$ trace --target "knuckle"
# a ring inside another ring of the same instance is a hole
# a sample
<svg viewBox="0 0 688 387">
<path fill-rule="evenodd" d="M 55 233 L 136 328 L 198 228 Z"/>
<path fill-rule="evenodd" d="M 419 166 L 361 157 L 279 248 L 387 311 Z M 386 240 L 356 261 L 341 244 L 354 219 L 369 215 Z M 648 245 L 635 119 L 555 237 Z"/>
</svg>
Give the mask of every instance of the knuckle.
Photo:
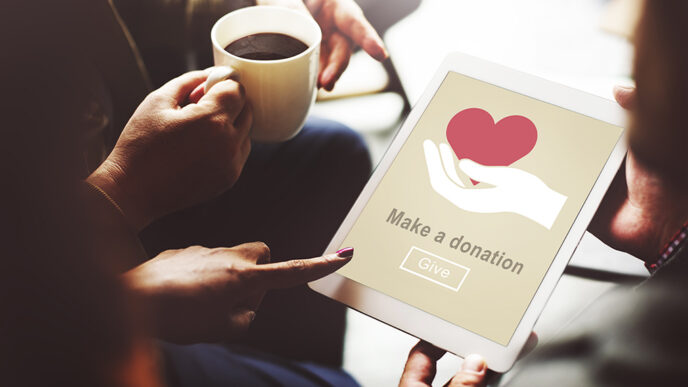
<svg viewBox="0 0 688 387">
<path fill-rule="evenodd" d="M 306 264 L 304 260 L 300 259 L 297 259 L 286 262 L 290 271 L 295 272 L 301 272 L 305 270 L 306 268 Z"/>
<path fill-rule="evenodd" d="M 261 263 L 265 263 L 269 262 L 271 253 L 269 247 L 263 242 L 257 241 L 259 242 L 254 242 L 247 244 L 246 254 L 256 259 L 257 262 Z"/>
<path fill-rule="evenodd" d="M 199 252 L 205 250 L 205 248 L 199 245 L 193 245 L 186 248 L 187 251 L 192 252 Z"/>
<path fill-rule="evenodd" d="M 242 264 L 238 265 L 235 265 L 232 275 L 237 279 L 236 283 L 241 291 L 245 291 L 249 288 L 254 289 L 256 284 L 260 283 L 262 278 L 258 272 L 254 269 L 256 265 L 250 264 Z"/>
<path fill-rule="evenodd" d="M 160 89 L 158 89 L 148 94 L 144 99 L 143 104 L 158 105 L 163 102 L 166 98 L 166 97 Z"/>
<path fill-rule="evenodd" d="M 209 128 L 215 131 L 218 131 L 226 129 L 229 120 L 226 114 L 217 113 L 209 116 L 206 119 Z"/>
<path fill-rule="evenodd" d="M 217 256 L 218 255 L 223 255 L 227 253 L 227 250 L 224 248 L 212 248 L 214 249 L 209 249 L 208 254 L 211 255 Z"/>
<path fill-rule="evenodd" d="M 225 103 L 233 105 L 242 105 L 245 99 L 243 90 L 243 86 L 238 83 L 234 81 L 229 80 L 221 83 L 222 85 L 218 97 Z"/>
<path fill-rule="evenodd" d="M 225 262 L 223 268 L 224 272 L 228 273 L 229 274 L 237 273 L 242 274 L 242 272 L 237 266 L 234 262 Z"/>
<path fill-rule="evenodd" d="M 258 252 L 261 257 L 270 257 L 271 252 L 269 247 L 266 243 L 262 242 L 256 242 L 256 248 Z"/>
<path fill-rule="evenodd" d="M 237 285 L 242 286 L 241 284 L 245 284 L 253 280 L 255 276 L 254 273 L 247 265 L 240 262 L 227 262 L 224 266 L 224 272 L 232 278 L 236 278 L 236 281 L 228 281 L 226 285 L 230 288 Z"/>
</svg>

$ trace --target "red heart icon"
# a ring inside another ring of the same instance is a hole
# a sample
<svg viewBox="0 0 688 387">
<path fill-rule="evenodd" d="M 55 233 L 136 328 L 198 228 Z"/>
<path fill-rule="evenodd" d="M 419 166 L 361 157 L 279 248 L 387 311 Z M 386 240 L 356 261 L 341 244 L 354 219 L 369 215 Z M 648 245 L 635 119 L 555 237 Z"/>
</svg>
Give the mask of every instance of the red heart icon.
<svg viewBox="0 0 688 387">
<path fill-rule="evenodd" d="M 478 108 L 470 108 L 457 113 L 449 122 L 446 133 L 447 139 L 458 159 L 468 158 L 480 164 L 491 166 L 508 166 L 530 153 L 537 142 L 537 130 L 532 121 L 525 117 L 516 115 L 506 117 L 495 124 L 493 117 L 485 110 Z M 473 185 L 480 183 L 472 180 Z"/>
</svg>

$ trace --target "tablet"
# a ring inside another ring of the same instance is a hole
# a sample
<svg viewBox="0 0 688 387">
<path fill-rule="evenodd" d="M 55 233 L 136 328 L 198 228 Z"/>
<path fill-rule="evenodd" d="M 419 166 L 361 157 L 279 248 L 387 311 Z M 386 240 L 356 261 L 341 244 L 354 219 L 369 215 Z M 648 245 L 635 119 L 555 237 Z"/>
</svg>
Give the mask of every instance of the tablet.
<svg viewBox="0 0 688 387">
<path fill-rule="evenodd" d="M 462 357 L 475 352 L 484 356 L 490 368 L 501 373 L 511 368 L 625 156 L 625 113 L 615 102 L 459 53 L 449 55 L 397 134 L 390 147 L 326 250 L 326 254 L 348 246 L 356 248 L 353 261 L 336 273 L 310 284 L 314 290 L 412 335 Z"/>
</svg>

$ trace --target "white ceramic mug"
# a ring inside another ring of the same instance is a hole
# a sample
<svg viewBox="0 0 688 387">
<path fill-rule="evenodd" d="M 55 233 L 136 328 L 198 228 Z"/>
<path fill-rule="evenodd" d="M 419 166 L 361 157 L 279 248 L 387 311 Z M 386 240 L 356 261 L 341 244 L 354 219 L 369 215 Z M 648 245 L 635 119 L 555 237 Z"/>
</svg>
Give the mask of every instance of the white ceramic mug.
<svg viewBox="0 0 688 387">
<path fill-rule="evenodd" d="M 273 6 L 254 6 L 233 11 L 219 19 L 212 28 L 211 35 L 215 66 L 221 66 L 212 71 L 206 83 L 206 91 L 216 83 L 227 78 L 238 79 L 245 88 L 247 99 L 253 110 L 253 125 L 251 131 L 252 139 L 262 142 L 276 142 L 285 141 L 297 135 L 304 124 L 309 111 L 316 98 L 316 93 L 320 48 L 322 36 L 320 28 L 313 18 L 306 14 L 286 8 Z M 252 60 L 232 55 L 225 50 L 226 46 L 239 39 L 257 33 L 281 33 L 300 40 L 309 47 L 303 52 L 290 58 L 276 60 Z"/>
</svg>

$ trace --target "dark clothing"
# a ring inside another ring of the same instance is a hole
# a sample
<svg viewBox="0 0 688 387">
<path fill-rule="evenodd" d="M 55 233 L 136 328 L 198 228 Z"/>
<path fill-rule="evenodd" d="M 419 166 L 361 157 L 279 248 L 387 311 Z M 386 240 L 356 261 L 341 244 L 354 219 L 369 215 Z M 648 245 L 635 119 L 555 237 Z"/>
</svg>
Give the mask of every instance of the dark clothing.
<svg viewBox="0 0 688 387">
<path fill-rule="evenodd" d="M 556 339 L 538 349 L 514 370 L 514 377 L 504 385 L 511 387 L 562 386 L 607 386 L 611 387 L 648 386 L 682 386 L 688 384 L 688 334 L 686 330 L 688 323 L 688 249 L 684 247 L 673 259 L 637 288 L 620 287 L 601 297 L 569 324 Z"/>
<path fill-rule="evenodd" d="M 335 232 L 367 180 L 370 170 L 370 162 L 366 148 L 360 137 L 342 125 L 317 118 L 310 118 L 301 133 L 288 142 L 280 144 L 255 144 L 241 177 L 230 191 L 213 201 L 166 217 L 144 231 L 143 239 L 153 255 L 162 249 L 179 248 L 195 244 L 211 247 L 234 245 L 249 241 L 262 240 L 270 246 L 273 260 L 320 255 Z M 356 382 L 341 369 L 345 315 L 345 307 L 313 292 L 304 285 L 293 289 L 272 291 L 267 294 L 244 342 L 248 347 L 203 344 L 184 346 L 161 343 L 166 378 L 170 386 L 196 387 L 211 386 L 356 386 Z"/>
<path fill-rule="evenodd" d="M 160 343 L 165 367 L 164 377 L 168 387 L 211 387 L 244 386 L 258 387 L 278 386 L 319 387 L 327 386 L 352 387 L 358 385 L 351 376 L 337 368 L 332 368 L 309 362 L 299 362 L 278 357 L 244 347 L 213 344 L 201 344 L 182 346 L 166 343 Z"/>
<path fill-rule="evenodd" d="M 255 144 L 241 177 L 233 188 L 215 200 L 161 219 L 142 233 L 142 238 L 151 255 L 157 254 L 160 250 L 198 245 L 209 247 L 230 246 L 253 241 L 263 241 L 270 247 L 273 261 L 321 255 L 366 182 L 370 172 L 370 160 L 362 139 L 349 129 L 333 122 L 311 117 L 302 132 L 289 142 L 278 144 Z M 336 367 L 341 366 L 345 317 L 345 307 L 310 290 L 305 285 L 297 288 L 268 292 L 243 343 L 294 360 L 309 361 Z"/>
<path fill-rule="evenodd" d="M 309 257 L 320 255 L 369 176 L 370 160 L 361 138 L 340 125 L 322 120 L 312 119 L 300 135 L 287 143 L 267 145 L 255 144 L 243 174 L 236 185 L 223 196 L 203 205 L 170 216 L 151 226 L 142 235 L 149 252 L 155 253 L 162 249 L 200 244 L 210 247 L 231 245 L 260 240 L 270 245 L 274 259 Z M 137 106 L 147 93 L 150 84 L 135 46 L 110 2 L 106 0 L 80 0 L 72 2 L 31 2 L 18 20 L 29 20 L 32 14 L 30 6 L 40 9 L 35 35 L 22 44 L 26 49 L 27 73 L 40 75 L 34 83 L 28 83 L 25 101 L 40 102 L 25 106 L 32 111 L 16 115 L 27 117 L 20 128 L 24 133 L 44 136 L 39 130 L 51 131 L 50 136 L 72 140 L 69 155 L 81 178 L 85 178 L 100 162 Z M 245 344 L 295 360 L 305 360 L 337 367 L 341 364 L 345 316 L 345 307 L 302 287 L 273 292 L 266 296 Z M 89 202 L 89 212 L 96 214 L 100 223 L 92 233 L 103 237 L 97 241 L 100 257 L 113 255 L 119 272 L 129 269 L 141 259 L 135 235 L 122 227 L 123 219 L 99 192 L 83 187 Z M 39 59 L 30 49 L 44 40 L 49 31 L 54 31 L 49 56 L 43 51 Z M 197 5 L 214 3 L 220 15 L 230 10 L 219 7 L 225 0 L 187 2 L 186 11 L 196 15 Z M 21 71 L 11 73 L 19 79 L 30 79 Z M 159 2 L 162 12 L 168 2 Z M 68 168 L 61 159 L 56 165 Z M 13 68 L 22 69 L 23 60 Z"/>
</svg>

